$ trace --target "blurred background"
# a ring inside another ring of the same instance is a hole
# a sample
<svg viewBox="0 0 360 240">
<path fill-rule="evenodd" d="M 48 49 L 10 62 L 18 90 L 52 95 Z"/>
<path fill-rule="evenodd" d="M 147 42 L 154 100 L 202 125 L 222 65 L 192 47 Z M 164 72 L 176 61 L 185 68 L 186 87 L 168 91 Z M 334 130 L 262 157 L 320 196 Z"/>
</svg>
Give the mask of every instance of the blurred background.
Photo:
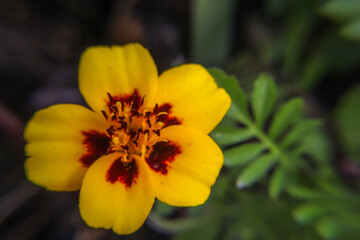
<svg viewBox="0 0 360 240">
<path fill-rule="evenodd" d="M 343 238 L 333 233 L 338 228 L 338 224 L 304 223 L 293 213 L 300 201 L 284 193 L 276 200 L 269 199 L 263 181 L 247 189 L 237 189 L 228 168 L 224 168 L 208 202 L 204 206 L 192 208 L 174 208 L 157 202 L 152 213 L 140 230 L 127 237 L 118 236 L 110 231 L 88 228 L 80 218 L 78 208 L 78 192 L 49 192 L 28 182 L 24 174 L 24 141 L 22 135 L 25 124 L 36 110 L 58 103 L 70 103 L 85 104 L 77 88 L 77 68 L 80 55 L 86 47 L 94 45 L 119 45 L 131 42 L 139 42 L 149 49 L 160 72 L 170 67 L 189 62 L 196 62 L 208 67 L 218 67 L 235 76 L 247 95 L 252 88 L 254 81 L 260 73 L 265 72 L 274 77 L 281 97 L 299 96 L 305 99 L 305 116 L 322 119 L 327 147 L 321 157 L 332 168 L 337 180 L 354 196 L 350 210 L 355 216 L 345 216 L 355 224 L 352 230 L 359 228 L 359 221 L 360 161 L 360 0 L 259 0 L 253 1 L 219 0 L 124 0 L 120 1 L 68 0 L 29 1 L 21 0 L 0 0 L 0 239 L 77 239 L 283 239 L 356 239 L 354 233 Z M 309 172 L 316 175 L 317 167 L 313 165 Z"/>
</svg>

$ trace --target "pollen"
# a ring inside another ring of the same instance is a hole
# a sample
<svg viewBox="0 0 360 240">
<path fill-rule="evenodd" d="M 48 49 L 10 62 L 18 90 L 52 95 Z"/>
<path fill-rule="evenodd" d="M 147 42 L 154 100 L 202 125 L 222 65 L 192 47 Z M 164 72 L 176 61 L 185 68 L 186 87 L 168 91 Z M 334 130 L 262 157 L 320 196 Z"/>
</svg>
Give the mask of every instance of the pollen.
<svg viewBox="0 0 360 240">
<path fill-rule="evenodd" d="M 119 181 L 129 188 L 137 179 L 139 160 L 144 162 L 155 172 L 165 175 L 176 156 L 181 153 L 181 149 L 179 145 L 166 139 L 161 137 L 161 131 L 165 128 L 174 125 L 182 124 L 180 120 L 172 115 L 172 106 L 170 103 L 156 104 L 152 107 L 144 107 L 145 96 L 141 96 L 137 90 L 134 90 L 132 94 L 120 96 L 113 96 L 109 93 L 107 94 L 108 98 L 107 104 L 101 112 L 108 124 L 105 134 L 92 130 L 82 132 L 84 139 L 83 143 L 86 152 L 80 159 L 84 167 L 89 167 L 97 159 L 103 155 L 107 155 L 117 153 L 116 162 L 107 170 L 106 180 L 112 183 Z"/>
<path fill-rule="evenodd" d="M 107 107 L 102 112 L 103 116 L 109 123 L 109 128 L 107 129 L 107 133 L 110 140 L 106 154 L 110 154 L 116 152 L 121 154 L 120 162 L 124 164 L 130 163 L 135 159 L 143 156 L 148 157 L 152 150 L 152 148 L 157 142 L 166 141 L 161 138 L 161 130 L 170 123 L 166 123 L 169 119 L 173 122 L 173 118 L 169 117 L 170 111 L 169 104 L 164 105 L 159 107 L 157 103 L 153 108 L 144 108 L 144 102 L 145 96 L 140 95 L 136 89 L 132 94 L 118 97 L 108 93 L 108 100 Z M 151 140 L 156 136 L 157 136 L 156 140 Z"/>
<path fill-rule="evenodd" d="M 141 96 L 137 90 L 134 90 L 132 94 L 119 96 L 113 96 L 109 93 L 107 94 L 108 98 L 107 104 L 101 112 L 108 124 L 106 132 L 102 133 L 92 130 L 82 132 L 84 138 L 83 142 L 86 153 L 79 159 L 82 163 L 84 167 L 89 167 L 97 159 L 103 155 L 107 155 L 116 153 L 117 159 L 108 170 L 106 176 L 106 180 L 112 183 L 119 181 L 129 188 L 137 179 L 139 160 L 144 162 L 155 172 L 165 175 L 170 167 L 176 156 L 181 153 L 180 145 L 161 137 L 161 130 L 174 124 L 175 125 L 181 124 L 181 120 L 172 115 L 172 106 L 170 103 L 156 104 L 152 107 L 144 107 L 145 96 Z"/>
</svg>

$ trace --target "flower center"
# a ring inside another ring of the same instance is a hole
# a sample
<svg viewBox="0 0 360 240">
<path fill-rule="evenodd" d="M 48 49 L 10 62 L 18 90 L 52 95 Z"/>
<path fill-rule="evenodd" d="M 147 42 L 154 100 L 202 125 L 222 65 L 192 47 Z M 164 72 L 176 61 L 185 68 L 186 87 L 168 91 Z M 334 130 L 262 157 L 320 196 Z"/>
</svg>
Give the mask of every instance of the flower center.
<svg viewBox="0 0 360 240">
<path fill-rule="evenodd" d="M 144 108 L 144 101 L 145 96 L 141 96 L 136 89 L 132 94 L 118 97 L 108 94 L 107 108 L 101 112 L 109 125 L 105 133 L 99 132 L 95 130 L 82 131 L 84 138 L 83 143 L 86 151 L 79 160 L 85 167 L 89 167 L 101 156 L 117 152 L 117 157 L 106 172 L 106 180 L 112 183 L 119 181 L 124 184 L 126 188 L 130 188 L 133 183 L 136 183 L 139 172 L 138 161 L 145 161 L 152 170 L 160 174 L 166 175 L 170 166 L 170 163 L 174 161 L 176 156 L 182 152 L 180 146 L 176 143 L 160 137 L 161 130 L 169 126 L 181 124 L 180 120 L 174 116 L 171 116 L 172 106 L 170 103 L 165 103 L 159 106 L 157 104 L 152 108 Z"/>
<path fill-rule="evenodd" d="M 106 130 L 110 139 L 109 146 L 107 149 L 106 154 L 117 152 L 121 154 L 120 161 L 125 164 L 131 163 L 134 158 L 138 158 L 147 153 L 151 146 L 157 143 L 157 142 L 166 141 L 165 139 L 158 138 L 154 141 L 151 140 L 154 134 L 160 137 L 160 130 L 164 127 L 169 111 L 161 111 L 157 104 L 155 105 L 153 109 L 145 109 L 143 105 L 145 96 L 140 96 L 136 89 L 131 95 L 123 97 L 113 97 L 108 93 L 109 100 L 107 110 L 102 112 L 106 120 L 110 122 L 110 127 Z"/>
</svg>

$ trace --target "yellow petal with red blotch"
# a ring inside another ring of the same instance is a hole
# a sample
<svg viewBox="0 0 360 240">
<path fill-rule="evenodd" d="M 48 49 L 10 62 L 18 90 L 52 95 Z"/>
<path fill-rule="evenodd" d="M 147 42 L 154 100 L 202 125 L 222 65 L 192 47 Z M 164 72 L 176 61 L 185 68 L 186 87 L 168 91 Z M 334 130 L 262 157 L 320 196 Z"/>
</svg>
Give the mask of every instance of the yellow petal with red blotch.
<svg viewBox="0 0 360 240">
<path fill-rule="evenodd" d="M 119 155 L 115 153 L 103 157 L 96 161 L 89 169 L 84 178 L 80 193 L 80 212 L 82 217 L 87 224 L 92 227 L 110 229 L 119 234 L 128 234 L 134 232 L 142 225 L 149 213 L 155 199 L 147 167 L 143 161 L 134 161 L 129 168 L 120 164 L 118 159 Z"/>
<path fill-rule="evenodd" d="M 149 99 L 152 99 L 157 89 L 158 75 L 156 66 L 152 58 L 147 49 L 138 44 L 128 44 L 124 46 L 103 46 L 91 47 L 85 50 L 80 59 L 79 72 L 79 85 L 80 91 L 88 104 L 94 111 L 104 110 L 105 106 L 109 99 L 107 93 L 110 93 L 113 97 L 118 97 L 131 94 L 137 89 L 142 98 L 145 94 L 145 106 Z"/>
<path fill-rule="evenodd" d="M 215 81 L 205 68 L 200 65 L 194 64 L 187 64 L 167 70 L 160 75 L 157 95 L 155 101 L 160 106 L 166 103 L 172 105 L 170 117 L 173 116 L 180 120 L 181 124 L 197 128 L 205 133 L 209 133 L 221 120 L 229 108 L 231 103 L 231 99 L 224 89 L 218 88 Z"/>
<path fill-rule="evenodd" d="M 50 190 L 63 191 L 79 190 L 84 175 L 87 169 L 80 160 L 82 156 L 87 153 L 87 146 L 83 144 L 84 138 L 82 131 L 86 131 L 95 130 L 104 133 L 106 129 L 106 122 L 103 117 L 80 105 L 66 104 L 60 104 L 38 111 L 31 119 L 27 125 L 24 133 L 24 137 L 27 142 L 25 149 L 27 158 L 25 163 L 25 167 L 27 178 L 34 183 L 44 187 Z"/>
<path fill-rule="evenodd" d="M 152 150 L 156 149 L 154 153 L 150 153 L 146 161 L 152 172 L 154 181 L 155 196 L 161 201 L 174 206 L 194 206 L 204 203 L 207 199 L 210 193 L 210 188 L 215 182 L 223 163 L 223 155 L 221 150 L 211 138 L 199 130 L 193 128 L 177 125 L 179 126 L 171 126 L 162 130 L 160 138 L 168 140 L 159 142 L 152 146 Z"/>
</svg>

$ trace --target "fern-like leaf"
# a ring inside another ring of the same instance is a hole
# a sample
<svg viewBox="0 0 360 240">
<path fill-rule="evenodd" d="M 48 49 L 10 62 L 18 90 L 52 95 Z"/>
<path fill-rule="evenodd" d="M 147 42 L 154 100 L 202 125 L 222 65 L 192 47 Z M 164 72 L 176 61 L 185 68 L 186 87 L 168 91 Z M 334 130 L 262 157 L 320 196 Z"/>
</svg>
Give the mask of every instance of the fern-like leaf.
<svg viewBox="0 0 360 240">
<path fill-rule="evenodd" d="M 218 69 L 210 69 L 209 71 L 215 79 L 220 87 L 223 87 L 230 95 L 233 101 L 228 116 L 237 122 L 231 126 L 224 126 L 216 128 L 212 133 L 212 137 L 225 149 L 224 154 L 224 165 L 228 167 L 241 166 L 245 166 L 239 174 L 236 183 L 238 187 L 242 188 L 250 186 L 263 178 L 274 168 L 274 174 L 270 177 L 269 190 L 270 198 L 277 199 L 281 193 L 291 182 L 291 177 L 295 171 L 304 165 L 306 161 L 301 161 L 304 154 L 310 155 L 317 151 L 308 146 L 309 137 L 312 133 L 318 131 L 320 124 L 319 120 L 303 118 L 303 112 L 304 104 L 302 98 L 295 98 L 286 102 L 276 109 L 277 93 L 275 82 L 271 77 L 265 74 L 261 74 L 254 83 L 254 87 L 250 97 L 250 104 L 247 100 L 243 91 L 239 85 L 237 79 L 233 76 L 228 76 L 222 71 Z"/>
</svg>

